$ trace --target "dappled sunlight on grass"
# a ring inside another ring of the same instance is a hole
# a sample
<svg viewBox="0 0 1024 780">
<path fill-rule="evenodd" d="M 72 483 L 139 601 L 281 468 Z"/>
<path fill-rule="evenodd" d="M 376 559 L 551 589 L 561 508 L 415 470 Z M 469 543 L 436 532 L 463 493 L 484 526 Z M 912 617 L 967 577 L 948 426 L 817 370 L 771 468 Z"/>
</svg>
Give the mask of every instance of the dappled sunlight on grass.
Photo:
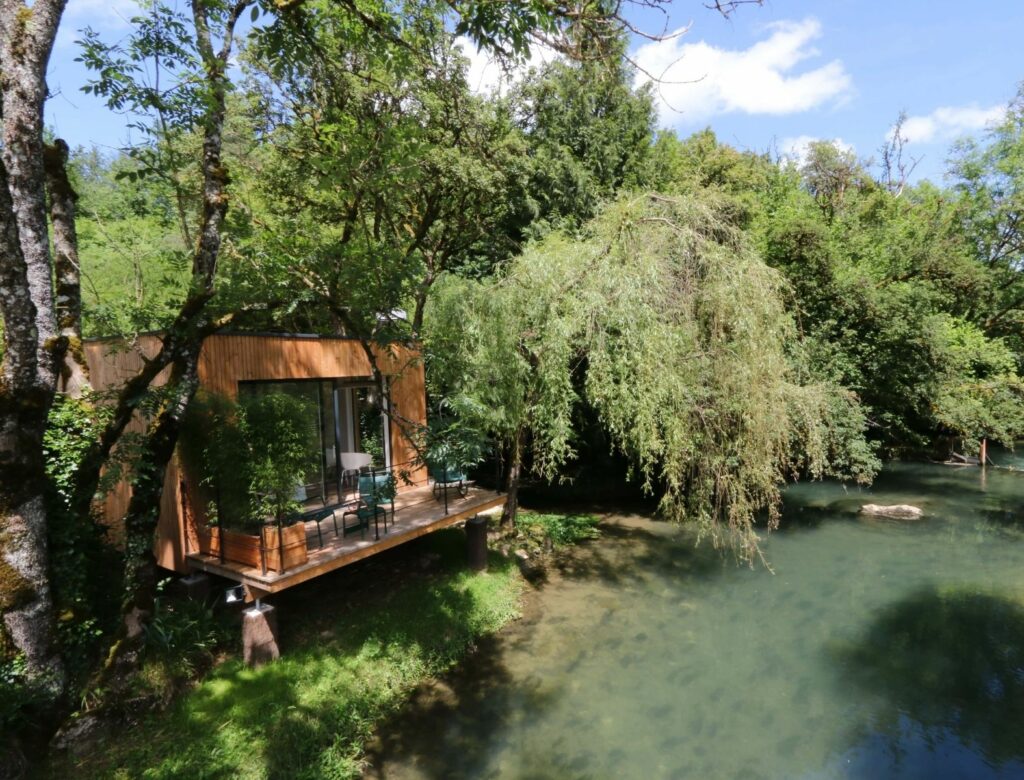
<svg viewBox="0 0 1024 780">
<path fill-rule="evenodd" d="M 359 774 L 361 748 L 377 722 L 400 705 L 411 688 L 457 661 L 479 636 L 495 631 L 516 615 L 521 581 L 514 564 L 495 558 L 487 575 L 471 575 L 442 554 L 443 570 L 433 575 L 396 578 L 379 591 L 352 593 L 361 603 L 346 603 L 341 590 L 332 597 L 302 600 L 304 614 L 293 616 L 287 627 L 285 654 L 279 661 L 253 671 L 234 659 L 225 663 L 163 715 L 155 716 L 110 744 L 104 755 L 92 757 L 75 768 L 76 776 L 110 776 L 120 770 L 125 777 L 196 778 L 352 777 Z M 295 613 L 298 603 L 288 606 Z"/>
</svg>

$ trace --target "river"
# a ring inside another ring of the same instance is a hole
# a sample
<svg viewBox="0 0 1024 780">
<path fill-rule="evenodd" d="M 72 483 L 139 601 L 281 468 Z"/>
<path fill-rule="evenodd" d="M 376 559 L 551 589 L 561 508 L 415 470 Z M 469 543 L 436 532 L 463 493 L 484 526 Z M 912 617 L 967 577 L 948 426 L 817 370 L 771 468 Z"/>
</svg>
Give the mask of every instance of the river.
<svg viewBox="0 0 1024 780">
<path fill-rule="evenodd" d="M 787 490 L 783 526 L 762 545 L 774 571 L 743 566 L 703 545 L 696 549 L 687 530 L 630 514 L 608 518 L 601 538 L 559 559 L 546 581 L 527 597 L 524 619 L 484 643 L 453 675 L 417 693 L 404 711 L 385 726 L 372 750 L 370 776 L 392 778 L 559 778 L 1024 778 L 1024 473 L 897 463 L 887 467 L 871 489 L 851 489 L 830 482 L 799 484 Z M 863 503 L 913 503 L 926 511 L 923 521 L 866 519 L 856 512 Z"/>
</svg>

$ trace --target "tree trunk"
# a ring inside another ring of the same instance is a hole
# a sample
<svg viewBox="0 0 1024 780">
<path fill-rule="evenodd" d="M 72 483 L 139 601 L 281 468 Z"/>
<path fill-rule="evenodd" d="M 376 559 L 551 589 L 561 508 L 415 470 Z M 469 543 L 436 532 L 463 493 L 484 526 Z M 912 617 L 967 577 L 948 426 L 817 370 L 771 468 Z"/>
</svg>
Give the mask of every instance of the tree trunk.
<svg viewBox="0 0 1024 780">
<path fill-rule="evenodd" d="M 222 46 L 219 52 L 214 51 L 208 20 L 208 8 L 205 0 L 193 0 L 192 8 L 198 46 L 202 59 L 204 77 L 209 90 L 209 99 L 203 119 L 202 174 L 202 213 L 198 240 L 193 253 L 191 275 L 191 291 L 163 338 L 160 352 L 121 388 L 113 414 L 96 442 L 85 455 L 75 478 L 72 501 L 72 509 L 79 514 L 87 512 L 94 496 L 102 468 L 147 393 L 149 387 L 159 373 L 169 365 L 183 361 L 186 355 L 201 347 L 203 339 L 219 327 L 207 317 L 207 305 L 214 295 L 223 224 L 228 208 L 228 172 L 221 158 L 229 81 L 226 71 L 233 41 L 234 28 L 242 12 L 251 4 L 250 0 L 239 0 L 233 7 L 224 31 Z"/>
<path fill-rule="evenodd" d="M 3 361 L 0 367 L 0 618 L 0 655 L 23 653 L 29 675 L 58 694 L 64 687 L 63 669 L 54 636 L 53 610 L 48 567 L 45 463 L 42 454 L 42 440 L 56 385 L 57 364 L 65 345 L 56 332 L 42 157 L 46 67 L 65 0 L 37 0 L 29 6 L 20 0 L 0 0 L 0 97 L 2 125 L 0 144 L 0 315 L 3 321 Z"/>
<path fill-rule="evenodd" d="M 187 408 L 198 388 L 198 364 L 202 343 L 174 363 L 169 384 L 170 396 L 147 428 L 144 448 L 136 465 L 132 481 L 132 495 L 125 518 L 125 541 L 126 547 L 121 625 L 97 682 L 98 686 L 119 696 L 136 665 L 144 636 L 143 628 L 153 611 L 157 578 L 157 564 L 153 551 L 167 466 L 173 456 Z"/>
<path fill-rule="evenodd" d="M 523 451 L 525 447 L 526 431 L 524 427 L 520 427 L 513 438 L 510 450 L 509 467 L 506 477 L 505 487 L 507 498 L 501 521 L 501 526 L 509 530 L 514 529 L 518 510 L 518 492 L 522 467 Z"/>
<path fill-rule="evenodd" d="M 53 234 L 57 326 L 66 346 L 60 370 L 60 390 L 71 397 L 79 397 L 89 384 L 88 368 L 82 346 L 82 316 L 80 266 L 76 225 L 76 208 L 77 194 L 72 187 L 67 174 L 68 146 L 63 140 L 59 139 L 44 148 L 44 165 L 50 208 L 50 218 Z"/>
<path fill-rule="evenodd" d="M 145 623 L 152 611 L 156 580 L 156 563 L 153 552 L 166 468 L 175 450 L 184 414 L 198 387 L 198 363 L 205 337 L 219 327 L 207 314 L 207 305 L 214 295 L 223 224 L 228 208 L 228 173 L 221 158 L 229 81 L 226 75 L 236 21 L 252 0 L 239 0 L 232 6 L 219 52 L 214 50 L 208 18 L 209 4 L 204 0 L 193 0 L 191 7 L 203 72 L 209 92 L 202 123 L 203 128 L 202 167 L 202 211 L 197 243 L 192 258 L 192 291 L 164 338 L 158 359 L 150 362 L 121 392 L 114 421 L 104 432 L 99 445 L 106 456 L 138 406 L 141 396 L 159 371 L 156 362 L 172 366 L 170 382 L 171 394 L 147 428 L 144 446 L 133 477 L 133 493 L 125 519 L 126 554 L 121 626 L 97 680 L 100 688 L 110 688 L 116 697 L 129 672 L 135 668 Z M 76 486 L 76 503 L 90 501 L 100 472 L 95 464 Z"/>
<path fill-rule="evenodd" d="M 28 673 L 56 694 L 63 688 L 63 669 L 54 637 L 53 607 L 49 580 L 46 512 L 44 500 L 45 478 L 42 464 L 36 454 L 41 452 L 45 418 L 31 412 L 21 417 L 10 413 L 10 398 L 0 398 L 0 415 L 4 421 L 0 433 L 0 479 L 4 492 L 0 509 L 0 614 L 4 622 L 0 630 L 0 658 L 17 652 L 24 655 Z M 14 430 L 7 428 L 13 418 Z M 44 406 L 40 398 L 37 405 Z"/>
</svg>

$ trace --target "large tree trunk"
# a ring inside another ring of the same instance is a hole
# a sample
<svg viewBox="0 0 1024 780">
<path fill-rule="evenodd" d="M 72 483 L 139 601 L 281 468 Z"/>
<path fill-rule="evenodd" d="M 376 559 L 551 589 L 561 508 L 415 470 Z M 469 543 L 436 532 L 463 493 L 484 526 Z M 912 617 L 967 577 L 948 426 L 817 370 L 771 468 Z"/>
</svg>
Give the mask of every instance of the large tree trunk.
<svg viewBox="0 0 1024 780">
<path fill-rule="evenodd" d="M 63 671 L 54 636 L 53 607 L 49 580 L 44 466 L 41 455 L 48 399 L 43 392 L 13 395 L 4 388 L 0 393 L 0 482 L 3 486 L 0 511 L 0 658 L 15 653 L 23 653 L 29 674 L 57 694 L 63 688 Z"/>
<path fill-rule="evenodd" d="M 65 341 L 58 336 L 54 306 L 43 169 L 43 106 L 46 95 L 45 71 L 65 0 L 37 0 L 29 6 L 20 0 L 0 0 L 0 104 L 2 108 L 2 142 L 0 152 L 0 315 L 3 319 L 3 362 L 0 368 L 0 618 L 0 652 L 24 654 L 29 675 L 58 693 L 64 686 L 63 670 L 55 639 L 48 565 L 45 464 L 42 455 L 42 440 L 56 385 L 57 368 L 64 355 Z"/>
<path fill-rule="evenodd" d="M 36 308 L 32 300 L 4 165 L 0 163 L 0 309 L 3 319 L 3 361 L 0 379 L 0 618 L 0 654 L 24 653 L 30 675 L 60 678 L 60 665 L 54 650 L 52 606 L 48 575 L 44 495 L 45 475 L 42 454 L 42 439 L 53 392 L 39 376 Z"/>
</svg>

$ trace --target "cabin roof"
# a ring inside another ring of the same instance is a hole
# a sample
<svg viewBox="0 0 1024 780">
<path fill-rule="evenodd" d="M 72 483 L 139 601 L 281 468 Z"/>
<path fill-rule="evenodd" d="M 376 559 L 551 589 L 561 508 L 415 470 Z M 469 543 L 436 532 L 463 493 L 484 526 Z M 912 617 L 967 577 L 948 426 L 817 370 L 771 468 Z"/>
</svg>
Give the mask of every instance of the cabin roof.
<svg viewBox="0 0 1024 780">
<path fill-rule="evenodd" d="M 303 340 L 344 341 L 356 341 L 359 337 L 351 336 L 328 335 L 312 333 L 297 333 L 293 332 L 224 330 L 213 333 L 210 337 L 258 337 Z M 82 339 L 87 343 L 95 343 L 115 341 L 125 341 L 140 337 L 160 337 L 165 334 L 163 330 L 140 331 L 130 336 L 121 335 L 91 336 Z"/>
</svg>

